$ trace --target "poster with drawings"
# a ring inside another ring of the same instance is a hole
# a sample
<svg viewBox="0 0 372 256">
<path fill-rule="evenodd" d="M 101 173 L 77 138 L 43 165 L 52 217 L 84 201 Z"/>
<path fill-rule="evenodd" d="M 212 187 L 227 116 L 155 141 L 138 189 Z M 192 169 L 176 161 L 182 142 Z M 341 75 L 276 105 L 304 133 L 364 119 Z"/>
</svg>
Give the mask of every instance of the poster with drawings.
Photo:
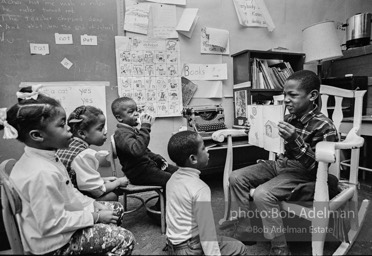
<svg viewBox="0 0 372 256">
<path fill-rule="evenodd" d="M 284 153 L 284 140 L 279 136 L 278 123 L 284 120 L 284 113 L 285 109 L 284 105 L 247 105 L 247 119 L 250 126 L 249 135 L 249 143 L 256 146 L 260 147 L 272 152 L 279 153 Z"/>
<path fill-rule="evenodd" d="M 182 91 L 180 61 L 179 41 L 175 39 L 157 39 L 153 38 L 116 36 L 115 40 L 117 71 L 119 97 L 125 96 L 133 98 L 137 104 L 144 106 L 145 112 L 153 115 L 157 117 L 162 117 L 181 116 L 182 108 Z"/>
</svg>

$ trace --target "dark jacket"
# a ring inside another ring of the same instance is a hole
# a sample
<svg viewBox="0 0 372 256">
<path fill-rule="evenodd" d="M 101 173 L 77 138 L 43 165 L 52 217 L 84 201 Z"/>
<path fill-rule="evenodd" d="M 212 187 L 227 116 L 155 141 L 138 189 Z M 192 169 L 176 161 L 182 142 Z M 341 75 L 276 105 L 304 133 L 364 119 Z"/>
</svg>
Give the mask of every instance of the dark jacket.
<svg viewBox="0 0 372 256">
<path fill-rule="evenodd" d="M 117 126 L 114 137 L 116 146 L 117 154 L 121 164 L 123 171 L 129 180 L 136 180 L 139 176 L 143 177 L 143 173 L 150 169 L 157 168 L 162 165 L 163 157 L 150 151 L 148 147 L 150 140 L 151 125 L 146 123 L 141 125 L 141 128 L 138 130 L 131 126 L 119 123 Z"/>
</svg>

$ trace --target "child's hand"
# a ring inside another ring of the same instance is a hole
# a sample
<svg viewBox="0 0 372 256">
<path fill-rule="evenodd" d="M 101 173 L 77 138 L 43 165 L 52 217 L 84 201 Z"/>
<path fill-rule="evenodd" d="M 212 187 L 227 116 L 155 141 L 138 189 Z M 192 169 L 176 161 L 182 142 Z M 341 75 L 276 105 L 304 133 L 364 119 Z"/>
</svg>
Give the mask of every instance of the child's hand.
<svg viewBox="0 0 372 256">
<path fill-rule="evenodd" d="M 282 121 L 278 124 L 279 135 L 285 140 L 288 141 L 292 141 L 296 139 L 298 135 L 297 136 L 296 128 L 292 125 L 286 122 Z"/>
<path fill-rule="evenodd" d="M 94 201 L 94 209 L 95 211 L 110 210 L 110 209 L 109 207 L 102 204 L 96 201 Z"/>
<path fill-rule="evenodd" d="M 164 159 L 162 161 L 161 170 L 163 171 L 167 169 L 168 165 L 167 161 Z"/>
<path fill-rule="evenodd" d="M 119 179 L 118 177 L 119 184 L 120 182 L 120 187 L 124 187 L 128 186 L 129 182 L 130 181 L 126 178 L 128 177 L 120 177 Z"/>
<path fill-rule="evenodd" d="M 145 123 L 147 123 L 151 125 L 155 122 L 155 117 L 152 116 L 148 114 L 144 113 L 145 114 L 141 114 L 140 119 L 142 124 Z"/>
<path fill-rule="evenodd" d="M 100 211 L 99 212 L 99 217 L 97 223 L 112 224 L 117 224 L 118 221 L 120 216 L 118 216 L 116 212 L 112 210 L 102 210 Z"/>
<path fill-rule="evenodd" d="M 104 183 L 111 182 L 115 181 L 117 178 L 118 177 L 111 176 L 109 177 L 103 177 Z"/>
<path fill-rule="evenodd" d="M 245 125 L 244 130 L 245 133 L 248 134 L 250 130 L 250 125 L 248 121 L 246 121 L 244 125 Z"/>
</svg>

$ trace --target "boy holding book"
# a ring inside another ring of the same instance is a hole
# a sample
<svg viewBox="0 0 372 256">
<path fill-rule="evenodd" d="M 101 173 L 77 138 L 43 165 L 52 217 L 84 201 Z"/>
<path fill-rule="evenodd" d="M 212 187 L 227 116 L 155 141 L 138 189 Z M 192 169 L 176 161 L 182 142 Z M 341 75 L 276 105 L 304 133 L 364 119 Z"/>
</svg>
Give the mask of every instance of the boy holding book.
<svg viewBox="0 0 372 256">
<path fill-rule="evenodd" d="M 256 164 L 234 171 L 229 178 L 232 199 L 233 203 L 237 203 L 245 211 L 249 211 L 249 201 L 254 201 L 262 219 L 264 236 L 271 241 L 271 249 L 270 254 L 279 255 L 290 255 L 284 232 L 282 217 L 272 215 L 280 212 L 279 202 L 290 198 L 292 192 L 299 184 L 316 181 L 317 163 L 315 159 L 315 145 L 321 141 L 337 141 L 338 137 L 336 129 L 331 120 L 321 113 L 316 103 L 318 98 L 320 87 L 320 81 L 317 75 L 311 71 L 303 70 L 293 73 L 286 81 L 283 92 L 285 97 L 284 102 L 289 114 L 285 116 L 284 121 L 278 123 L 279 135 L 284 139 L 285 147 L 285 154 L 280 154 L 277 160 L 270 160 L 260 161 Z M 250 228 L 250 220 L 241 216 L 237 222 L 237 228 L 234 237 L 243 241 L 248 239 L 252 232 L 247 232 Z"/>
</svg>

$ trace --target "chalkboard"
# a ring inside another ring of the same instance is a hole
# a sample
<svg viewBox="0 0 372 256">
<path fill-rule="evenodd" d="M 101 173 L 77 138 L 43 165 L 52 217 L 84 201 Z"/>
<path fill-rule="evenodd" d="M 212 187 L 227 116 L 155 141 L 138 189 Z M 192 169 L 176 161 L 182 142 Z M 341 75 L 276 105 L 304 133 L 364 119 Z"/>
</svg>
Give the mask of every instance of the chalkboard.
<svg viewBox="0 0 372 256">
<path fill-rule="evenodd" d="M 85 81 L 108 81 L 111 86 L 116 85 L 116 72 L 114 38 L 118 31 L 117 18 L 117 0 L 5 0 L 0 2 L 0 84 L 1 88 L 0 101 L 2 106 L 8 106 L 15 103 L 15 93 L 19 88 L 20 82 Z M 47 44 L 49 48 L 49 55 L 30 55 L 30 44 Z M 55 33 L 62 34 L 68 34 L 72 36 L 73 44 L 56 44 Z M 97 45 L 81 45 L 81 35 L 97 36 Z M 68 68 L 61 63 L 67 60 L 73 65 Z"/>
<path fill-rule="evenodd" d="M 105 91 L 106 101 L 97 99 L 92 103 L 103 109 L 110 109 L 111 102 L 118 97 L 116 84 L 117 84 L 114 37 L 118 34 L 118 20 L 123 18 L 118 14 L 122 8 L 121 0 L 0 0 L 0 107 L 9 107 L 17 102 L 16 94 L 22 82 L 34 82 L 38 83 L 72 81 L 107 81 L 110 86 L 94 86 L 95 95 L 104 96 L 99 90 Z M 0 155 L 0 161 L 9 158 L 19 158 L 23 151 L 23 145 L 13 140 L 1 140 Z M 30 55 L 30 44 L 47 44 L 49 48 L 49 55 Z M 56 44 L 55 33 L 62 34 L 69 34 L 72 38 L 73 44 Z M 81 45 L 80 39 L 82 35 L 96 36 L 97 45 Z M 116 121 L 111 112 L 106 114 L 109 133 L 116 127 Z M 64 99 L 62 103 L 68 111 L 68 102 Z M 69 69 L 65 62 L 69 62 L 73 65 Z M 75 91 L 82 87 L 72 88 L 69 92 Z M 63 99 L 63 95 L 54 95 L 59 99 Z M 60 62 L 64 61 L 65 66 Z"/>
</svg>

